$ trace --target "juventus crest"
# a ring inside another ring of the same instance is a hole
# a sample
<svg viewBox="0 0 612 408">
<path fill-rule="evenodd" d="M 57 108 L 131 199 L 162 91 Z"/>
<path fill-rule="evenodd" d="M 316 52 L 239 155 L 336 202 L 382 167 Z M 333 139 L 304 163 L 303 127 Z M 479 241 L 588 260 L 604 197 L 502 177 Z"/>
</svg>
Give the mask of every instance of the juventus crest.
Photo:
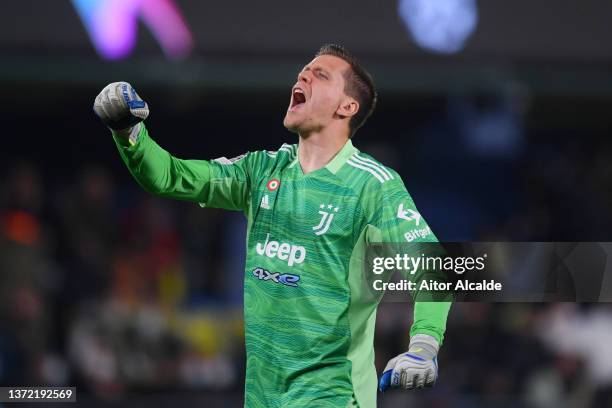
<svg viewBox="0 0 612 408">
<path fill-rule="evenodd" d="M 318 212 L 322 217 L 318 225 L 312 228 L 316 235 L 322 235 L 326 233 L 330 227 L 332 221 L 336 212 L 340 209 L 332 204 L 324 205 L 326 204 L 320 204 L 320 209 Z"/>
</svg>

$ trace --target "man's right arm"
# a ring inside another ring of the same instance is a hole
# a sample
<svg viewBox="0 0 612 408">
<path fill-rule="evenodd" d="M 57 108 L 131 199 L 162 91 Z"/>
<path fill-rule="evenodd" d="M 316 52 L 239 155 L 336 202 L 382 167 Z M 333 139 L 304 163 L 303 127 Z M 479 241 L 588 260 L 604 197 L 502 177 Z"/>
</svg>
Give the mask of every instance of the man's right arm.
<svg viewBox="0 0 612 408">
<path fill-rule="evenodd" d="M 176 158 L 158 145 L 154 140 L 149 137 L 146 127 L 142 123 L 135 126 L 139 126 L 135 143 L 113 131 L 113 136 L 121 157 L 131 173 L 141 186 L 147 191 L 157 195 L 171 198 L 198 202 L 207 206 L 232 210 L 246 210 L 249 196 L 249 188 L 250 184 L 245 162 L 238 163 L 229 161 L 225 162 L 202 160 L 187 160 Z"/>
<path fill-rule="evenodd" d="M 125 137 L 113 131 L 113 136 L 120 155 L 132 175 L 145 190 L 153 194 L 178 199 L 196 201 L 202 201 L 210 178 L 210 171 L 208 162 L 201 160 L 182 160 L 175 157 L 162 148 L 153 140 L 149 136 L 144 124 L 138 124 L 136 142 L 131 142 Z"/>
<path fill-rule="evenodd" d="M 128 83 L 114 83 L 106 87 L 98 96 L 94 104 L 94 111 L 111 130 L 120 155 L 131 173 L 141 186 L 147 191 L 157 195 L 177 199 L 195 201 L 207 206 L 235 210 L 247 211 L 248 205 L 250 180 L 248 164 L 252 161 L 250 156 L 239 160 L 185 160 L 174 157 L 149 137 L 147 129 L 142 122 L 148 115 L 148 106 L 140 98 Z"/>
</svg>

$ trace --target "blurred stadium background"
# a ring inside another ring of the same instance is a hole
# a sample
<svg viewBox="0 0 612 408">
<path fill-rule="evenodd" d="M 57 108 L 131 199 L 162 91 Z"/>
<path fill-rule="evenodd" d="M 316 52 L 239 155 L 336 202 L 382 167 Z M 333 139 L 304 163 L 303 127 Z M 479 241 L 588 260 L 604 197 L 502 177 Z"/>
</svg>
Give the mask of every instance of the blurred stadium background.
<svg viewBox="0 0 612 408">
<path fill-rule="evenodd" d="M 0 115 L 4 137 L 0 157 L 0 384 L 4 385 L 77 385 L 79 406 L 241 406 L 243 399 L 244 352 L 241 305 L 245 222 L 241 214 L 201 209 L 195 204 L 163 200 L 144 193 L 124 168 L 108 132 L 91 112 L 93 98 L 108 81 L 129 80 L 149 103 L 152 112 L 147 124 L 153 137 L 176 156 L 187 158 L 233 157 L 247 150 L 272 149 L 297 138 L 281 126 L 296 74 L 323 42 L 338 42 L 356 53 L 375 76 L 380 95 L 379 109 L 353 140 L 358 147 L 399 171 L 418 206 L 440 239 L 448 241 L 610 241 L 612 232 L 612 69 L 612 3 L 600 0 L 566 1 L 432 0 L 209 2 L 190 0 L 95 0 L 53 1 L 4 1 L 0 18 Z M 486 407 L 612 407 L 612 307 L 606 304 L 492 304 L 466 303 L 453 306 L 440 359 L 441 379 L 434 390 L 382 395 L 379 406 Z M 379 310 L 376 340 L 377 368 L 406 347 L 411 305 L 384 302 Z"/>
</svg>

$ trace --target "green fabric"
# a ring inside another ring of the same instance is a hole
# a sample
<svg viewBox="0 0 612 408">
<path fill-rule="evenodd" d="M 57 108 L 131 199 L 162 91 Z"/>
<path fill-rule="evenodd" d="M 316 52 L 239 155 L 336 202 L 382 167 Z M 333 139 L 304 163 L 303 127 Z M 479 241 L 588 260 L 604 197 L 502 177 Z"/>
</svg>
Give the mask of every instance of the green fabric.
<svg viewBox="0 0 612 408">
<path fill-rule="evenodd" d="M 151 139 L 143 124 L 137 143 L 131 147 L 117 142 L 120 154 L 132 174 L 146 190 L 158 195 L 197 202 L 203 206 L 243 211 L 247 217 L 247 253 L 244 287 L 244 307 L 247 360 L 245 392 L 245 407 L 343 407 L 348 406 L 375 407 L 376 401 L 377 377 L 374 366 L 373 339 L 377 302 L 368 301 L 364 295 L 363 252 L 369 242 L 404 241 L 406 231 L 416 228 L 415 222 L 397 218 L 398 205 L 415 210 L 414 204 L 397 173 L 357 150 L 349 140 L 328 166 L 304 175 L 297 159 L 297 145 L 285 144 L 275 152 L 258 151 L 230 160 L 181 160 L 171 156 Z M 429 334 L 442 341 L 449 306 L 429 302 L 416 305 L 412 332 Z M 435 240 L 435 236 L 430 233 L 418 240 Z M 418 228 L 427 226 L 422 219 Z"/>
</svg>

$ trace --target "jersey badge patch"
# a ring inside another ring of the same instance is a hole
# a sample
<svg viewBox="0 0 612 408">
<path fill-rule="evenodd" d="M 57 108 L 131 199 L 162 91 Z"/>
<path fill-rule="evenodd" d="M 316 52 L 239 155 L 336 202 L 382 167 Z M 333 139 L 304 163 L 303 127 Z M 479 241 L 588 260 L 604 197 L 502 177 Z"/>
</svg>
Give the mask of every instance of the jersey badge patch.
<svg viewBox="0 0 612 408">
<path fill-rule="evenodd" d="M 318 212 L 322 217 L 318 225 L 312 228 L 316 235 L 323 235 L 329 230 L 330 226 L 335 214 L 340 209 L 332 204 L 320 204 L 320 209 Z"/>
<path fill-rule="evenodd" d="M 277 179 L 271 179 L 267 184 L 266 186 L 269 191 L 274 191 L 278 189 L 280 185 L 280 181 Z"/>
</svg>

